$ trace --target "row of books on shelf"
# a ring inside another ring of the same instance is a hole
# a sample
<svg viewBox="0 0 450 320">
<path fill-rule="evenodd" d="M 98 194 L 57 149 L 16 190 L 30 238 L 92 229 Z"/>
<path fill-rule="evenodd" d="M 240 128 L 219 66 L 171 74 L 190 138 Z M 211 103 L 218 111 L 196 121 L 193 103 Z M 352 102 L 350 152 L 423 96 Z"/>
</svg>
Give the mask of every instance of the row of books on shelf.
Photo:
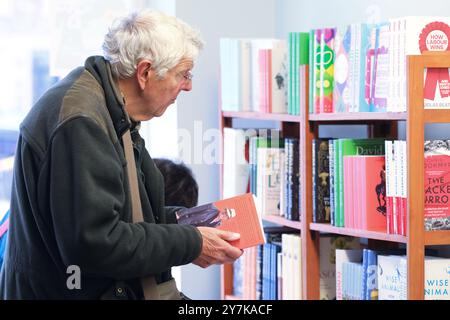
<svg viewBox="0 0 450 320">
<path fill-rule="evenodd" d="M 321 236 L 319 241 L 320 285 L 320 300 L 407 300 L 407 261 L 404 248 L 380 250 L 368 249 L 355 238 L 340 236 Z M 242 257 L 233 264 L 233 295 L 238 298 L 249 300 L 302 300 L 302 271 L 301 236 L 293 231 L 284 230 L 280 227 L 267 227 L 265 234 L 267 243 L 256 247 L 246 249 Z M 427 249 L 425 259 L 425 275 L 424 294 L 426 300 L 450 300 L 450 259 L 437 256 L 437 250 Z"/>
<path fill-rule="evenodd" d="M 245 250 L 243 255 L 233 265 L 233 295 L 242 299 L 255 300 L 298 300 L 302 299 L 302 293 L 301 286 L 302 282 L 301 275 L 301 239 L 297 230 L 290 230 L 284 227 L 265 227 L 266 244 L 251 248 Z"/>
<path fill-rule="evenodd" d="M 359 23 L 343 26 L 313 29 L 308 32 L 289 32 L 286 45 L 286 39 L 221 39 L 220 45 L 221 75 L 221 102 L 223 111 L 252 111 L 268 113 L 285 113 L 299 116 L 301 108 L 306 108 L 306 95 L 309 95 L 309 113 L 378 112 L 404 112 L 407 108 L 407 55 L 418 55 L 433 51 L 446 51 L 448 47 L 447 35 L 450 30 L 450 17 L 402 17 L 375 24 Z M 448 87 L 450 77 L 448 68 L 435 68 L 426 70 L 424 82 L 424 108 L 450 108 L 450 91 Z M 305 92 L 306 67 L 309 68 L 309 92 Z"/>
<path fill-rule="evenodd" d="M 239 39 L 221 38 L 220 43 L 221 104 L 223 110 L 232 111 L 254 111 L 268 113 L 287 113 L 286 103 L 287 87 L 287 49 L 285 40 L 277 39 Z"/>
<path fill-rule="evenodd" d="M 226 198 L 249 191 L 256 196 L 256 208 L 263 216 L 268 215 L 282 216 L 290 220 L 298 221 L 300 217 L 299 142 L 297 138 L 281 138 L 281 133 L 277 130 L 265 131 L 265 135 L 257 135 L 261 133 L 255 130 L 248 130 L 228 128 L 224 128 L 224 162 L 223 197 Z"/>
<path fill-rule="evenodd" d="M 313 187 L 313 222 L 328 222 L 337 227 L 362 227 L 367 230 L 386 231 L 385 183 L 381 175 L 384 170 L 384 139 L 314 139 L 312 143 L 313 148 L 312 153 L 313 163 L 312 167 Z"/>
<path fill-rule="evenodd" d="M 407 300 L 407 258 L 403 250 L 389 250 L 349 249 L 345 250 L 339 249 L 336 252 L 336 260 L 337 300 Z M 450 259 L 431 255 L 437 253 L 433 250 L 426 250 L 426 255 L 424 261 L 425 272 L 424 294 L 425 300 L 450 300 Z"/>
<path fill-rule="evenodd" d="M 310 31 L 310 66 L 310 87 L 315 89 L 310 91 L 310 113 L 349 112 L 375 112 L 379 111 L 402 112 L 407 110 L 407 55 L 418 55 L 431 51 L 447 51 L 447 39 L 444 35 L 449 29 L 450 17 L 426 17 L 412 16 L 392 19 L 381 23 L 373 24 L 365 23 L 329 28 L 315 29 Z M 445 86 L 449 78 L 448 69 L 430 69 L 426 72 L 424 88 L 424 102 L 425 108 L 450 108 L 449 93 Z"/>
<path fill-rule="evenodd" d="M 312 140 L 312 212 L 313 223 L 329 223 L 334 226 L 381 232 L 392 234 L 406 235 L 407 225 L 407 143 L 401 140 L 369 139 L 354 139 L 346 138 L 338 139 L 322 138 Z M 262 216 L 271 215 L 280 216 L 290 220 L 301 220 L 299 157 L 299 141 L 295 138 L 280 138 L 281 133 L 276 130 L 265 131 L 262 137 L 256 129 L 251 132 L 242 129 L 224 128 L 224 198 L 248 192 L 254 193 L 256 207 Z M 424 168 L 425 230 L 450 229 L 450 210 L 449 206 L 450 188 L 450 140 L 431 140 L 424 143 L 425 166 Z"/>
<path fill-rule="evenodd" d="M 315 139 L 312 144 L 313 162 L 312 170 L 313 184 L 313 222 L 328 223 L 338 227 L 384 232 L 394 234 L 406 235 L 407 225 L 407 152 L 406 142 L 399 140 L 394 141 L 381 139 Z M 450 165 L 450 140 L 431 140 L 425 142 L 424 148 L 425 168 L 424 166 L 425 230 L 450 229 L 450 212 L 448 200 L 450 193 L 449 181 Z"/>
</svg>

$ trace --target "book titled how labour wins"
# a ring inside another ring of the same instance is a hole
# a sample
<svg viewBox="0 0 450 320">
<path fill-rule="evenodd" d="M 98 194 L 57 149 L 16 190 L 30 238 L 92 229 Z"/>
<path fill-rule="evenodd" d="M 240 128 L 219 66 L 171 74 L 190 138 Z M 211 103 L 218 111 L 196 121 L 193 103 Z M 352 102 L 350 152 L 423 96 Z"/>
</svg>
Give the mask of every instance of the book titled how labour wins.
<svg viewBox="0 0 450 320">
<path fill-rule="evenodd" d="M 265 240 L 261 217 L 256 208 L 253 194 L 249 193 L 194 207 L 182 209 L 176 213 L 179 224 L 198 226 L 213 227 L 227 231 L 235 232 L 240 234 L 240 239 L 229 242 L 234 246 L 238 248 L 243 249 L 259 245 L 264 244 Z"/>
</svg>

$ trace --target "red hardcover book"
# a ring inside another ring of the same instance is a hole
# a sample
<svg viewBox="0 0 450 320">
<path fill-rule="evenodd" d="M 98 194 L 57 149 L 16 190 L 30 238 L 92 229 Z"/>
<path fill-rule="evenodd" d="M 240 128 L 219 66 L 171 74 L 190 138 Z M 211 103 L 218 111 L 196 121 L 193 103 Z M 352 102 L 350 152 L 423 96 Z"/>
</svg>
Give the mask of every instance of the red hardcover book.
<svg viewBox="0 0 450 320">
<path fill-rule="evenodd" d="M 364 183 L 364 176 L 362 175 L 362 171 L 365 167 L 363 162 L 360 157 L 356 157 L 354 161 L 355 162 L 354 169 L 354 194 L 360 193 L 361 187 Z M 365 204 L 361 196 L 355 198 L 354 203 L 355 207 L 354 211 L 355 221 L 355 228 L 359 229 L 363 229 L 363 207 Z"/>
<path fill-rule="evenodd" d="M 385 156 L 362 156 L 361 158 L 364 163 L 364 169 L 362 173 L 365 177 L 365 182 L 362 187 L 363 197 L 363 206 L 362 210 L 363 214 L 363 225 L 366 230 L 386 232 L 387 230 L 386 207 L 386 196 L 385 173 Z"/>
<path fill-rule="evenodd" d="M 191 208 L 180 209 L 177 213 L 178 224 L 185 224 L 197 226 L 214 227 L 223 230 L 239 233 L 241 238 L 230 243 L 237 248 L 243 249 L 259 245 L 265 243 L 263 228 L 261 218 L 256 209 L 252 193 L 242 195 Z"/>
</svg>

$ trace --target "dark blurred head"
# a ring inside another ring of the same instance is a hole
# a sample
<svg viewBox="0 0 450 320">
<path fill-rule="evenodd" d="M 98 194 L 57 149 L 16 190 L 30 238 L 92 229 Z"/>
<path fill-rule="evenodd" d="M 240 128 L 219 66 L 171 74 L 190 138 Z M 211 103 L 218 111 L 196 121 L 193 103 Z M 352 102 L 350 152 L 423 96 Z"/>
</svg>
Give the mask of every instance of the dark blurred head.
<svg viewBox="0 0 450 320">
<path fill-rule="evenodd" d="M 165 206 L 181 206 L 189 208 L 196 206 L 198 202 L 198 185 L 194 178 L 191 170 L 184 163 L 176 163 L 167 159 L 154 159 L 155 164 L 163 175 L 165 186 Z"/>
</svg>

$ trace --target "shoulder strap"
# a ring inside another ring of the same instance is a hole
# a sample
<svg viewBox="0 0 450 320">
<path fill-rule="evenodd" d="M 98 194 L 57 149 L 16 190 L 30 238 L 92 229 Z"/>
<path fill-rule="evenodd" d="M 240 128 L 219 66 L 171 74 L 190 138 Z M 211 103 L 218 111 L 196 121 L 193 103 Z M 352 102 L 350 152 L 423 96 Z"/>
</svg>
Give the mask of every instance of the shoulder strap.
<svg viewBox="0 0 450 320">
<path fill-rule="evenodd" d="M 140 199 L 136 168 L 134 154 L 132 144 L 131 135 L 129 129 L 124 133 L 122 139 L 125 153 L 125 157 L 127 162 L 127 172 L 130 189 L 132 205 L 132 217 L 134 223 L 142 222 L 144 221 L 143 216 L 141 203 Z M 154 276 L 150 276 L 141 279 L 141 283 L 144 294 L 145 300 L 159 300 L 160 296 Z"/>
</svg>

